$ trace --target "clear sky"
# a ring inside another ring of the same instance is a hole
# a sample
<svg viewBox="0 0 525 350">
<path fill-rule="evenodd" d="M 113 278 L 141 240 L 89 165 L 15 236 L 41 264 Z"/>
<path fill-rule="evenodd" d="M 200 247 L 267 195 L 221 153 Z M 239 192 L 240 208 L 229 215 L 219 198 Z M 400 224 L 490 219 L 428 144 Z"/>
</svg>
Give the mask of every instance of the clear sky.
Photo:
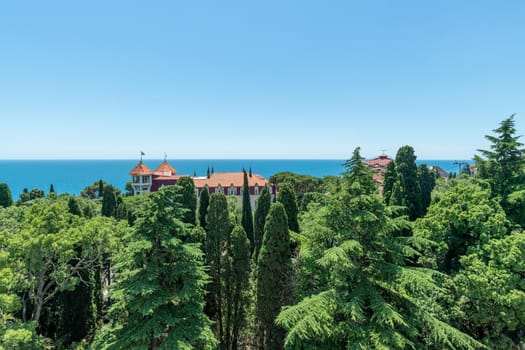
<svg viewBox="0 0 525 350">
<path fill-rule="evenodd" d="M 412 144 L 419 159 L 470 159 L 477 149 L 489 146 L 483 137 L 514 112 L 519 134 L 525 133 L 525 1 L 373 1 L 272 1 L 130 1 L 14 1 L 0 2 L 0 159 L 64 159 L 136 158 L 142 149 L 148 158 L 162 158 L 165 151 L 169 158 L 348 158 L 355 146 L 361 146 L 363 156 L 372 157 L 384 150 L 393 156 L 401 145 Z"/>
</svg>

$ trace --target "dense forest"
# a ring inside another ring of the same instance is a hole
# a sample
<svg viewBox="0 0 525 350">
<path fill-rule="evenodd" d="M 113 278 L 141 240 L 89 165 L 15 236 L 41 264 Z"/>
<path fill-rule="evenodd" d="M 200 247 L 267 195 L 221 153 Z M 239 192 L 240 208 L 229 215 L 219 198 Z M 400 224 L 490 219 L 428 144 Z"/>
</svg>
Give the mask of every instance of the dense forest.
<svg viewBox="0 0 525 350">
<path fill-rule="evenodd" d="M 176 186 L 166 186 L 157 192 L 133 197 L 102 181 L 86 187 L 79 196 L 55 193 L 51 186 L 47 195 L 41 189 L 26 190 L 14 201 L 6 184 L 0 184 L 0 349 L 447 349 L 518 349 L 525 344 L 525 151 L 511 115 L 487 136 L 491 149 L 478 151 L 474 165 L 451 180 L 441 178 L 425 165 L 417 166 L 414 148 L 402 146 L 386 170 L 381 188 L 373 179 L 371 169 L 364 164 L 358 147 L 346 163 L 343 175 L 318 178 L 290 173 L 276 174 L 269 180 L 279 188 L 275 199 L 267 187 L 262 190 L 256 208 L 251 208 L 246 182 L 242 202 L 231 196 L 203 191 L 197 199 L 192 178 L 182 178 Z"/>
</svg>

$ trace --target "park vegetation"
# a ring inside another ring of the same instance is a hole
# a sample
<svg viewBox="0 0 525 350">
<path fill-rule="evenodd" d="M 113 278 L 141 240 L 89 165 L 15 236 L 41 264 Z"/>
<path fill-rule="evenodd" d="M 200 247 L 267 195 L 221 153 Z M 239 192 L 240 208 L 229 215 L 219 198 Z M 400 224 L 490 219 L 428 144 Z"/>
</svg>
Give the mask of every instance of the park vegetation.
<svg viewBox="0 0 525 350">
<path fill-rule="evenodd" d="M 373 179 L 372 172 L 363 162 L 359 147 L 354 150 L 341 177 L 316 178 L 285 172 L 270 177 L 278 189 L 277 197 L 268 186 L 261 191 L 256 208 L 252 208 L 248 196 L 246 174 L 242 200 L 204 190 L 197 199 L 192 178 L 183 178 L 174 186 L 165 186 L 157 192 L 131 197 L 101 180 L 85 188 L 79 196 L 37 190 L 26 190 L 14 201 L 8 186 L 0 183 L 0 349 L 256 349 L 260 350 L 287 349 L 518 349 L 525 344 L 525 152 L 511 115 L 489 136 L 490 150 L 479 150 L 473 166 L 456 179 L 442 179 L 425 165 L 416 165 L 415 149 L 403 145 L 386 170 L 381 189 Z"/>
</svg>

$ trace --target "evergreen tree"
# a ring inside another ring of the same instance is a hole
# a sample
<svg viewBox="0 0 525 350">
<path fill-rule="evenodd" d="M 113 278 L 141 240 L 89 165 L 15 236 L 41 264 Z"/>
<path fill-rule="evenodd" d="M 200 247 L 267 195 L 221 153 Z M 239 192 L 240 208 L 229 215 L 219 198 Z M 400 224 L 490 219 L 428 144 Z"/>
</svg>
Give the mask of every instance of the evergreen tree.
<svg viewBox="0 0 525 350">
<path fill-rule="evenodd" d="M 383 196 L 385 203 L 389 204 L 390 203 L 394 187 L 395 182 L 396 183 L 398 176 L 396 170 L 396 168 L 395 161 L 390 161 L 387 165 L 384 175 L 383 188 Z"/>
<path fill-rule="evenodd" d="M 98 196 L 99 198 L 103 196 L 104 194 L 104 183 L 101 178 L 98 183 Z"/>
<path fill-rule="evenodd" d="M 277 201 L 283 204 L 286 211 L 288 224 L 289 229 L 295 232 L 300 232 L 298 220 L 298 207 L 296 198 L 295 193 L 291 185 L 287 183 L 285 183 L 280 186 Z"/>
<path fill-rule="evenodd" d="M 359 193 L 371 194 L 376 191 L 377 187 L 372 177 L 372 173 L 368 166 L 363 163 L 364 158 L 360 154 L 360 147 L 356 147 L 354 151 L 352 157 L 343 164 L 346 170 L 343 174 L 343 178 L 345 179 L 348 186 L 347 190 L 355 192 L 357 189 Z"/>
<path fill-rule="evenodd" d="M 250 242 L 251 252 L 254 248 L 254 236 L 253 219 L 251 203 L 249 190 L 248 177 L 246 171 L 244 171 L 244 182 L 243 186 L 242 207 L 242 225 Z"/>
<path fill-rule="evenodd" d="M 188 177 L 182 177 L 177 181 L 177 185 L 180 186 L 180 191 L 182 196 L 181 199 L 182 208 L 186 209 L 183 218 L 182 222 L 188 223 L 194 225 L 196 224 L 196 216 L 197 200 L 194 183 L 192 178 Z"/>
<path fill-rule="evenodd" d="M 202 228 L 206 229 L 206 218 L 208 210 L 209 202 L 209 193 L 208 188 L 206 185 L 201 191 L 199 199 L 199 209 L 198 207 L 199 221 L 200 225 Z"/>
<path fill-rule="evenodd" d="M 104 348 L 115 349 L 210 349 L 217 345 L 209 328 L 209 321 L 203 312 L 206 276 L 198 244 L 183 242 L 190 232 L 182 221 L 183 211 L 178 200 L 173 199 L 180 195 L 174 186 L 167 186 L 154 193 L 148 199 L 136 222 L 134 235 L 125 249 L 118 257 L 120 272 L 120 278 L 113 294 L 116 302 L 110 311 L 111 316 L 118 321 L 109 334 L 101 340 Z"/>
<path fill-rule="evenodd" d="M 101 214 L 104 216 L 109 217 L 114 217 L 116 212 L 117 204 L 117 195 L 115 190 L 112 185 L 107 185 L 103 187 L 103 194 Z"/>
<path fill-rule="evenodd" d="M 13 203 L 11 192 L 7 184 L 5 183 L 0 183 L 0 207 L 4 207 L 4 208 L 12 205 Z"/>
<path fill-rule="evenodd" d="M 479 156 L 475 157 L 478 168 L 479 177 L 490 180 L 492 191 L 495 196 L 500 196 L 502 200 L 502 206 L 506 209 L 506 200 L 509 194 L 517 190 L 523 189 L 525 181 L 525 150 L 522 143 L 518 141 L 521 136 L 515 136 L 516 132 L 514 120 L 514 114 L 500 123 L 500 127 L 494 130 L 497 136 L 488 135 L 484 136 L 491 142 L 490 150 L 477 150 L 487 159 L 483 159 Z"/>
<path fill-rule="evenodd" d="M 68 200 L 68 205 L 69 213 L 79 216 L 83 216 L 83 214 L 79 204 L 78 199 L 72 196 L 70 196 Z"/>
<path fill-rule="evenodd" d="M 213 193 L 210 197 L 210 202 L 208 210 L 207 219 L 206 236 L 204 249 L 205 249 L 206 264 L 209 268 L 210 283 L 207 286 L 206 313 L 214 323 L 214 332 L 219 340 L 223 343 L 224 337 L 223 312 L 223 281 L 222 272 L 224 263 L 223 258 L 223 254 L 226 244 L 229 240 L 230 226 L 227 199 L 225 195 L 221 193 Z"/>
<path fill-rule="evenodd" d="M 225 296 L 226 307 L 225 320 L 225 337 L 224 344 L 226 349 L 234 350 L 238 348 L 240 331 L 246 317 L 245 312 L 248 300 L 248 296 L 250 269 L 250 243 L 246 236 L 246 234 L 241 226 L 236 226 L 231 233 L 230 243 L 225 254 L 225 270 L 224 274 Z"/>
<path fill-rule="evenodd" d="M 257 201 L 257 206 L 254 217 L 254 253 L 255 261 L 257 261 L 260 249 L 262 244 L 264 232 L 264 227 L 266 222 L 266 218 L 269 212 L 271 204 L 271 196 L 270 191 L 268 186 L 266 185 L 262 190 L 259 197 Z"/>
<path fill-rule="evenodd" d="M 421 200 L 423 215 L 426 213 L 427 209 L 431 202 L 431 194 L 433 189 L 435 185 L 435 177 L 433 173 L 429 170 L 425 163 L 418 166 L 418 180 L 421 190 Z"/>
<path fill-rule="evenodd" d="M 50 185 L 49 194 L 54 193 L 55 193 L 54 185 L 52 184 Z"/>
<path fill-rule="evenodd" d="M 418 181 L 417 172 L 417 167 L 415 162 L 416 158 L 413 148 L 410 146 L 403 146 L 398 151 L 396 155 L 396 169 L 403 196 L 403 203 L 395 202 L 392 204 L 406 206 L 409 219 L 414 220 L 423 215 L 423 211 L 421 195 L 421 188 Z"/>
<path fill-rule="evenodd" d="M 290 238 L 288 228 L 286 210 L 282 203 L 276 203 L 271 206 L 266 223 L 263 242 L 259 256 L 257 268 L 257 300 L 256 307 L 258 348 L 267 350 L 282 349 L 284 344 L 285 332 L 283 328 L 275 324 L 275 320 L 282 307 L 291 303 L 292 295 L 291 274 L 292 276 L 290 245 Z"/>
</svg>

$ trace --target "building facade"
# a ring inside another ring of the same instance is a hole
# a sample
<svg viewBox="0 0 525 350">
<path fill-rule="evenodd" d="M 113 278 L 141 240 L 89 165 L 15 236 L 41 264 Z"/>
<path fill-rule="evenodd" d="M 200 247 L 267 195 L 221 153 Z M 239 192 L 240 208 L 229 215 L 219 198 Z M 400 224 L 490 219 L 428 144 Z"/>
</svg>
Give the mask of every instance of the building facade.
<svg viewBox="0 0 525 350">
<path fill-rule="evenodd" d="M 206 176 L 200 176 L 178 175 L 176 169 L 165 160 L 153 171 L 145 164 L 141 160 L 129 173 L 131 180 L 134 195 L 145 193 L 158 191 L 161 187 L 169 185 L 175 185 L 180 177 L 191 177 L 194 182 L 197 197 L 199 197 L 203 189 L 207 187 L 210 194 L 217 193 L 222 193 L 226 195 L 235 196 L 241 202 L 244 183 L 244 172 L 216 172 L 212 171 Z M 258 196 L 264 187 L 268 184 L 273 201 L 277 189 L 271 184 L 262 175 L 254 174 L 250 171 L 248 177 L 248 185 L 252 209 L 256 208 Z"/>
</svg>

